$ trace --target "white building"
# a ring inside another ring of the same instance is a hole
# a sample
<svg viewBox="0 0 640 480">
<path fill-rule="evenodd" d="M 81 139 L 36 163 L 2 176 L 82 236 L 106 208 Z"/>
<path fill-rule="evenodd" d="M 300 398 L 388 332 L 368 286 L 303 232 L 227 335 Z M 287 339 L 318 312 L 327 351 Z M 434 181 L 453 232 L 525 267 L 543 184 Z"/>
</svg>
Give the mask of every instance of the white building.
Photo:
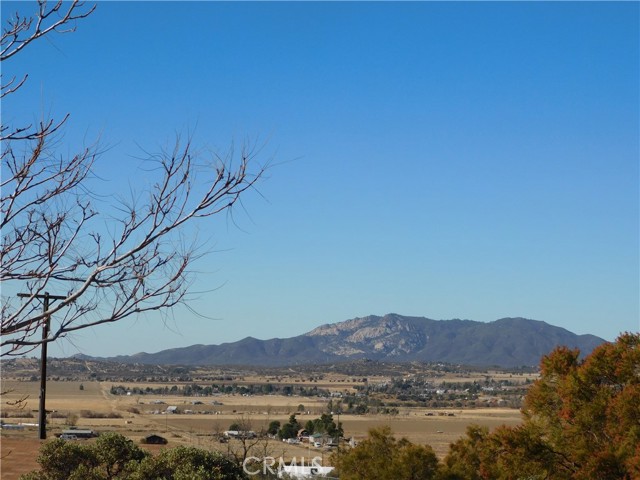
<svg viewBox="0 0 640 480">
<path fill-rule="evenodd" d="M 314 465 L 308 466 L 299 466 L 293 465 L 289 466 L 285 465 L 278 471 L 278 478 L 283 478 L 285 474 L 290 478 L 303 479 L 312 478 L 329 475 L 333 471 L 334 467 L 328 466 L 327 467 Z"/>
</svg>

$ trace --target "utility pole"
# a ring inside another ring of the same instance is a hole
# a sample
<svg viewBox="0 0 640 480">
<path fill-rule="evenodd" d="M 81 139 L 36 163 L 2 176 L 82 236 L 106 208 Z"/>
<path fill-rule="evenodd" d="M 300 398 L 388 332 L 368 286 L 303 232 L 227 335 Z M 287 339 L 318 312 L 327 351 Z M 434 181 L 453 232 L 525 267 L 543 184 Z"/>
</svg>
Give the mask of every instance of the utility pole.
<svg viewBox="0 0 640 480">
<path fill-rule="evenodd" d="M 49 334 L 50 318 L 48 314 L 44 319 L 42 335 L 41 354 L 41 375 L 40 384 L 39 407 L 39 438 L 42 440 L 46 439 L 46 412 L 45 408 L 46 390 L 47 360 L 47 339 Z M 43 313 L 47 313 L 51 301 L 67 299 L 63 296 L 56 296 L 50 295 L 47 291 L 43 294 L 38 294 L 34 295 L 22 293 L 18 293 L 18 297 L 25 298 L 37 298 L 43 300 Z"/>
<path fill-rule="evenodd" d="M 337 412 L 338 424 L 337 423 L 338 430 L 337 428 L 338 439 L 337 452 L 338 460 L 339 462 L 340 454 L 340 446 L 341 434 L 340 432 L 341 428 L 340 424 L 340 420 L 341 404 Z"/>
</svg>

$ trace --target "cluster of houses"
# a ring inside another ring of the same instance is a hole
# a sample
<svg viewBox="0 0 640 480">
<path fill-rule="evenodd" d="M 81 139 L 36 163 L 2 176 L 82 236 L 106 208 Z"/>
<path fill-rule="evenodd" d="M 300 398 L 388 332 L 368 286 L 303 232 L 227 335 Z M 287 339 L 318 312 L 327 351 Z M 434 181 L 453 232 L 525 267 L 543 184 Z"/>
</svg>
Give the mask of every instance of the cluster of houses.
<svg viewBox="0 0 640 480">
<path fill-rule="evenodd" d="M 295 438 L 283 439 L 284 442 L 292 444 L 300 444 L 305 443 L 317 448 L 325 447 L 330 448 L 337 448 L 339 439 L 330 437 L 325 434 L 319 433 L 311 434 L 305 429 L 300 429 Z M 355 439 L 351 438 L 348 443 L 350 447 L 355 447 L 356 443 Z"/>
</svg>

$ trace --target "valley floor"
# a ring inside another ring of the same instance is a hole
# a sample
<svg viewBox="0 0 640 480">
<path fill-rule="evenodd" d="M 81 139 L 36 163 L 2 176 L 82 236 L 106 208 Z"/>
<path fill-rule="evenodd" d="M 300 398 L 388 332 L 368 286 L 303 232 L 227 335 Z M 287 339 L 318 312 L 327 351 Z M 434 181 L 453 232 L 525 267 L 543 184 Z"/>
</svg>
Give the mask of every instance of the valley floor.
<svg viewBox="0 0 640 480">
<path fill-rule="evenodd" d="M 327 411 L 327 398 L 275 395 L 220 395 L 200 398 L 156 395 L 114 395 L 109 392 L 114 382 L 99 382 L 49 381 L 46 408 L 56 411 L 48 421 L 48 438 L 69 427 L 70 421 L 80 428 L 90 428 L 100 432 L 116 431 L 139 443 L 142 438 L 150 434 L 164 435 L 169 441 L 167 446 L 144 446 L 152 451 L 183 444 L 228 452 L 238 451 L 242 447 L 237 439 L 221 444 L 219 439 L 232 423 L 242 421 L 255 431 L 259 431 L 275 419 L 285 424 L 291 414 L 296 413 L 301 425 Z M 403 436 L 415 443 L 431 445 L 441 458 L 445 455 L 450 444 L 464 434 L 466 427 L 471 424 L 485 425 L 491 429 L 503 424 L 515 425 L 521 422 L 520 410 L 507 408 L 439 409 L 416 407 L 399 407 L 397 414 L 340 415 L 346 438 L 363 439 L 370 428 L 387 424 L 398 437 Z M 2 430 L 0 436 L 1 462 L 0 467 L 1 477 L 6 480 L 17 479 L 19 475 L 37 468 L 36 458 L 40 443 L 36 426 L 27 426 L 22 430 Z M 14 390 L 3 397 L 3 403 L 28 394 L 21 413 L 13 411 L 10 418 L 2 418 L 6 424 L 37 423 L 37 382 L 3 381 L 3 389 Z M 307 444 L 291 445 L 275 439 L 263 439 L 253 447 L 265 455 L 286 459 L 319 456 L 327 465 L 332 451 L 326 447 L 316 448 Z M 169 406 L 176 406 L 184 413 L 178 414 L 161 413 Z M 90 415 L 112 416 L 117 418 L 86 418 Z M 297 412 L 302 404 L 305 411 Z"/>
</svg>

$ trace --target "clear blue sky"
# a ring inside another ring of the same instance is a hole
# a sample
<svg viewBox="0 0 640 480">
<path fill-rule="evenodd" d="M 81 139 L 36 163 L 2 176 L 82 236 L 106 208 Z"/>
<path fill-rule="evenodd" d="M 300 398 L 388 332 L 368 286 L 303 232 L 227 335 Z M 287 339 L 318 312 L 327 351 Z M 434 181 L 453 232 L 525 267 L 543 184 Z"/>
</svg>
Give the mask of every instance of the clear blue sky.
<svg viewBox="0 0 640 480">
<path fill-rule="evenodd" d="M 398 313 L 439 319 L 462 318 L 483 321 L 518 315 L 613 340 L 620 332 L 639 329 L 639 3 L 500 3 L 255 3 L 101 2 L 93 15 L 79 23 L 76 33 L 48 37 L 3 66 L 3 75 L 30 72 L 29 85 L 3 105 L 3 115 L 34 119 L 43 113 L 72 114 L 58 151 L 71 152 L 99 137 L 106 149 L 98 165 L 104 191 L 128 189 L 139 177 L 134 168 L 142 148 L 153 151 L 172 142 L 176 132 L 192 132 L 196 146 L 221 151 L 250 138 L 265 144 L 260 159 L 273 159 L 269 176 L 236 213 L 237 228 L 224 217 L 200 227 L 216 252 L 199 262 L 195 290 L 216 289 L 193 302 L 192 308 L 216 320 L 200 318 L 180 307 L 166 326 L 153 315 L 77 333 L 49 350 L 54 355 L 110 355 L 234 341 L 249 335 L 263 339 L 298 335 L 322 324 L 372 314 Z M 26 5 L 2 2 L 3 14 Z"/>
</svg>

